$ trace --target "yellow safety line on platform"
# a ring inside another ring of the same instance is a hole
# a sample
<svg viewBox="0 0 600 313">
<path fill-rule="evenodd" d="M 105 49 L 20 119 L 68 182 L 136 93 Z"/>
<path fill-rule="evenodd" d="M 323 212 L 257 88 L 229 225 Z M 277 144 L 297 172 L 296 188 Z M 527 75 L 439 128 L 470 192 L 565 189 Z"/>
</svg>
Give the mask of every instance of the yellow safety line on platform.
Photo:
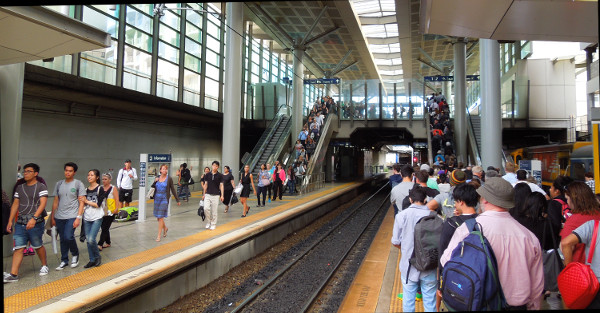
<svg viewBox="0 0 600 313">
<path fill-rule="evenodd" d="M 237 228 L 282 212 L 296 206 L 345 188 L 357 183 L 353 182 L 334 187 L 306 197 L 249 216 L 220 226 L 213 231 L 201 231 L 195 234 L 141 252 L 104 264 L 99 267 L 94 267 L 61 279 L 27 290 L 4 299 L 4 312 L 10 313 L 24 310 L 76 289 L 109 277 L 132 269 L 145 263 L 192 246 L 210 238 L 233 230 Z"/>
<path fill-rule="evenodd" d="M 390 308 L 389 313 L 398 312 L 403 312 L 402 299 L 398 298 L 398 294 L 403 293 L 402 282 L 402 277 L 401 273 L 399 269 L 399 265 L 401 258 L 401 253 L 399 253 L 398 258 L 396 264 L 396 270 L 394 283 L 391 300 Z M 415 301 L 415 312 L 424 312 L 424 308 L 422 300 L 418 300 L 420 301 Z"/>
</svg>

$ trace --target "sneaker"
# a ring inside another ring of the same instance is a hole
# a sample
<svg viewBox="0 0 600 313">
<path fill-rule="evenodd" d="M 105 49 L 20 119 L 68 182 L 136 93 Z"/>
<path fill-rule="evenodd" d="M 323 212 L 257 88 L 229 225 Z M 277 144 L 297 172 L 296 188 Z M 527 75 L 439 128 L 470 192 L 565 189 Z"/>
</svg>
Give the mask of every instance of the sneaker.
<svg viewBox="0 0 600 313">
<path fill-rule="evenodd" d="M 49 273 L 49 269 L 48 266 L 45 265 L 41 267 L 39 275 L 42 276 L 44 276 L 48 274 Z"/>
<path fill-rule="evenodd" d="M 58 267 L 55 269 L 59 271 L 65 269 L 63 268 L 67 267 L 68 263 L 63 261 L 62 261 Z"/>
<path fill-rule="evenodd" d="M 210 223 L 207 223 L 205 227 L 207 229 L 209 229 L 211 227 Z"/>
<path fill-rule="evenodd" d="M 215 225 L 211 225 L 213 226 L 210 226 L 210 230 L 215 230 L 216 226 Z"/>
<path fill-rule="evenodd" d="M 29 255 L 35 255 L 35 249 L 34 251 L 33 247 L 31 247 L 28 249 Z"/>
<path fill-rule="evenodd" d="M 18 276 L 15 276 L 11 274 L 8 274 L 10 275 L 4 277 L 4 283 L 11 283 L 16 282 L 20 279 L 19 278 Z"/>
<path fill-rule="evenodd" d="M 269 204 L 271 201 L 271 199 L 268 199 Z"/>
<path fill-rule="evenodd" d="M 71 266 L 73 268 L 77 267 L 79 263 L 79 256 L 77 255 L 78 256 L 73 256 Z"/>
</svg>

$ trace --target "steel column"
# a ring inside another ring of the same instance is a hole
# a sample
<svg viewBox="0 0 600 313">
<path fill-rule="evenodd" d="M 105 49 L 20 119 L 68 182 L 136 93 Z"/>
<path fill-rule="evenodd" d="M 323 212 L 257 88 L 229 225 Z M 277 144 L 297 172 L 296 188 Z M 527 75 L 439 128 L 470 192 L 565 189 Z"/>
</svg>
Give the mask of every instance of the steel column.
<svg viewBox="0 0 600 313">
<path fill-rule="evenodd" d="M 467 162 L 467 156 L 466 107 L 466 43 L 462 38 L 454 43 L 454 91 L 455 99 L 454 114 L 454 124 L 457 162 Z"/>
<path fill-rule="evenodd" d="M 483 169 L 489 166 L 500 167 L 502 164 L 501 150 L 502 146 L 502 128 L 500 84 L 500 72 L 499 68 L 500 62 L 499 44 L 497 40 L 484 39 L 480 39 L 480 59 L 481 81 L 481 125 L 485 125 L 485 140 L 481 140 L 481 157 Z M 479 137 L 483 139 L 482 133 Z"/>
</svg>

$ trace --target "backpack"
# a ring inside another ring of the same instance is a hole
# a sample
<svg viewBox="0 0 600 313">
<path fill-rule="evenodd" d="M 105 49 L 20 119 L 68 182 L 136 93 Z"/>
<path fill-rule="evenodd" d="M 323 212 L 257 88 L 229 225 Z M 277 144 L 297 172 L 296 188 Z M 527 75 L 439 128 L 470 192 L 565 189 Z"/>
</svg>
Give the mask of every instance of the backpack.
<svg viewBox="0 0 600 313">
<path fill-rule="evenodd" d="M 190 183 L 191 175 L 190 170 L 186 168 L 182 170 L 181 175 L 181 183 L 182 185 L 186 185 Z"/>
<path fill-rule="evenodd" d="M 409 261 L 410 265 L 414 267 L 421 272 L 431 270 L 437 268 L 439 257 L 439 243 L 443 224 L 443 220 L 436 212 L 432 212 L 427 216 L 420 218 L 414 228 L 414 246 L 413 253 Z"/>
<path fill-rule="evenodd" d="M 498 311 L 508 307 L 499 280 L 497 263 L 492 248 L 482 232 L 481 225 L 477 223 L 475 218 L 464 221 L 470 233 L 452 252 L 450 259 L 443 268 L 440 282 L 443 301 L 450 311 L 473 311 L 494 310 Z"/>
<path fill-rule="evenodd" d="M 562 209 L 561 210 L 563 222 L 572 215 L 571 209 L 570 208 L 566 202 L 560 199 L 553 199 L 558 202 L 562 205 Z"/>
</svg>

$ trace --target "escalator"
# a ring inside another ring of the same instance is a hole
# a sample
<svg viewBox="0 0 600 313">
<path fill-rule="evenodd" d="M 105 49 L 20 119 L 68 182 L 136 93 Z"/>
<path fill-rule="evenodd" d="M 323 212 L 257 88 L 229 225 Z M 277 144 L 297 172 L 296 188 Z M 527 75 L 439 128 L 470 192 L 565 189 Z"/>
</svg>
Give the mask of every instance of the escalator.
<svg viewBox="0 0 600 313">
<path fill-rule="evenodd" d="M 271 121 L 268 127 L 266 128 L 258 142 L 251 153 L 247 163 L 243 165 L 250 165 L 250 170 L 253 175 L 257 175 L 260 170 L 260 165 L 264 163 L 273 163 L 280 155 L 287 142 L 291 132 L 291 120 L 289 116 L 281 114 Z"/>
<path fill-rule="evenodd" d="M 304 179 L 300 187 L 301 193 L 310 192 L 312 189 L 319 188 L 318 185 L 324 182 L 323 166 L 325 165 L 325 157 L 328 149 L 329 143 L 333 135 L 333 133 L 338 131 L 338 117 L 336 114 L 332 113 L 327 116 L 324 126 L 322 126 L 320 138 L 315 148 L 313 155 L 310 157 Z"/>
</svg>

